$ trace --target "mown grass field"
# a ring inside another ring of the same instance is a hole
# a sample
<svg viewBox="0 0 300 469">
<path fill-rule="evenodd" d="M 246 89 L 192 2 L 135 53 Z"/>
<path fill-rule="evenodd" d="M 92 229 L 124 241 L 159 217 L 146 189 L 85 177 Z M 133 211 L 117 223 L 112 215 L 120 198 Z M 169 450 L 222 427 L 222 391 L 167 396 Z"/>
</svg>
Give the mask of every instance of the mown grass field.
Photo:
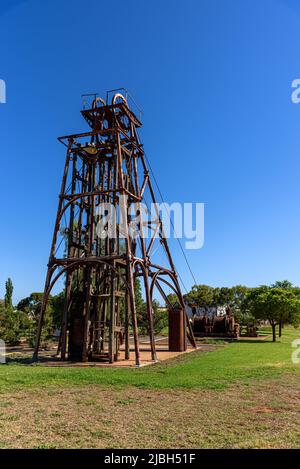
<svg viewBox="0 0 300 469">
<path fill-rule="evenodd" d="M 300 337 L 300 330 L 285 328 L 282 339 L 272 344 L 271 339 L 234 342 L 207 353 L 194 352 L 165 363 L 140 369 L 80 368 L 48 368 L 38 365 L 33 366 L 14 364 L 0 365 L 0 447 L 56 447 L 163 448 L 236 448 L 270 448 L 274 447 L 293 448 L 300 446 L 300 365 L 293 365 L 291 360 L 292 340 Z"/>
</svg>

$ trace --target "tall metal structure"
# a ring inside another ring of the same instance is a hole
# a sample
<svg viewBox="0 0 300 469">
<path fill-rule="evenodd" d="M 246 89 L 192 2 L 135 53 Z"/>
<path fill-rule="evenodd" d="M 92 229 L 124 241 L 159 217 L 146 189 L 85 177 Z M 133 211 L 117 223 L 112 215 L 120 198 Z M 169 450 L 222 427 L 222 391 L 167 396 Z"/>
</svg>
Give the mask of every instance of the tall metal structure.
<svg viewBox="0 0 300 469">
<path fill-rule="evenodd" d="M 34 357 L 38 356 L 45 313 L 51 290 L 55 284 L 65 278 L 65 296 L 59 348 L 60 359 L 73 361 L 106 360 L 112 363 L 119 358 L 121 344 L 125 349 L 125 359 L 129 359 L 130 349 L 130 333 L 134 337 L 135 364 L 140 365 L 140 355 L 138 326 L 138 315 L 135 298 L 135 279 L 140 278 L 144 291 L 152 360 L 156 360 L 156 353 L 153 322 L 153 295 L 156 288 L 167 304 L 171 313 L 170 327 L 172 338 L 177 337 L 187 326 L 187 336 L 195 347 L 195 343 L 189 321 L 185 318 L 176 324 L 176 315 L 184 315 L 184 303 L 175 268 L 164 232 L 160 214 L 157 208 L 154 218 L 145 223 L 141 217 L 141 203 L 145 202 L 147 192 L 148 204 L 156 202 L 143 148 L 138 135 L 138 130 L 141 126 L 141 116 L 130 108 L 128 102 L 131 97 L 114 91 L 114 95 L 107 93 L 106 102 L 95 94 L 93 101 L 81 113 L 90 128 L 87 132 L 58 138 L 67 148 L 67 152 L 51 249 L 36 342 Z M 164 252 L 166 261 L 164 266 L 152 261 L 153 249 L 157 243 Z M 114 236 L 107 236 L 112 226 L 109 216 L 109 206 L 115 210 L 116 228 Z M 176 295 L 176 304 L 170 304 L 165 291 L 166 287 Z M 148 238 L 140 235 L 146 228 L 150 234 Z M 181 331 L 175 331 L 179 323 Z M 136 209 L 133 217 L 132 205 Z M 132 227 L 134 218 L 136 231 Z"/>
</svg>

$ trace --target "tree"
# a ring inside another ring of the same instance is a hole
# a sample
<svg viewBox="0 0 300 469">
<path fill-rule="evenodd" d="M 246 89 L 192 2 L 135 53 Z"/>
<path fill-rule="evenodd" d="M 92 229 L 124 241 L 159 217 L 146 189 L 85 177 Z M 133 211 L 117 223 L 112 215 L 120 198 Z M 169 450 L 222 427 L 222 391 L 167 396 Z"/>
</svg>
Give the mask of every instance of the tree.
<svg viewBox="0 0 300 469">
<path fill-rule="evenodd" d="M 140 334 L 149 334 L 149 324 L 147 310 L 147 304 L 143 298 L 141 284 L 139 279 L 135 279 L 135 301 L 136 305 L 137 317 L 138 326 Z M 160 333 L 163 328 L 168 325 L 168 313 L 164 308 L 160 308 L 158 302 L 155 300 L 152 301 L 153 319 L 153 329 L 155 334 Z"/>
<path fill-rule="evenodd" d="M 145 302 L 144 301 L 142 295 L 142 289 L 140 280 L 137 278 L 136 277 L 134 286 L 135 298 L 135 302 L 136 308 L 137 310 L 142 308 Z"/>
<path fill-rule="evenodd" d="M 300 301 L 293 290 L 274 288 L 272 290 L 273 295 L 272 296 L 278 304 L 279 326 L 279 338 L 282 334 L 282 329 L 285 324 L 291 324 L 298 328 L 300 321 Z"/>
<path fill-rule="evenodd" d="M 262 287 L 255 288 L 250 292 L 245 302 L 246 307 L 255 318 L 261 320 L 268 320 L 272 328 L 273 343 L 276 341 L 276 326 L 280 324 L 293 324 L 296 328 L 300 323 L 300 300 L 294 292 L 283 288 L 260 286 Z"/>
<path fill-rule="evenodd" d="M 232 292 L 232 301 L 231 305 L 234 317 L 236 321 L 240 327 L 240 333 L 242 333 L 243 328 L 253 325 L 254 326 L 257 320 L 253 316 L 244 306 L 244 302 L 250 290 L 249 288 L 243 285 L 236 285 L 231 288 Z"/>
<path fill-rule="evenodd" d="M 13 309 L 11 298 L 12 290 L 12 283 L 8 282 L 6 284 L 6 292 L 8 293 L 6 296 L 6 301 L 0 300 L 0 339 L 4 340 L 7 344 L 14 345 L 18 344 L 21 338 L 26 336 L 26 331 L 28 327 L 28 322 L 27 315 L 22 312 Z"/>
<path fill-rule="evenodd" d="M 5 295 L 4 302 L 6 309 L 12 310 L 13 308 L 12 298 L 13 292 L 13 284 L 11 278 L 8 278 L 5 284 L 5 291 L 6 289 Z"/>
<path fill-rule="evenodd" d="M 165 306 L 168 307 L 170 302 L 173 307 L 181 306 L 180 305 L 179 300 L 177 294 L 175 293 L 171 293 L 167 295 L 167 300 L 168 298 L 169 302 L 166 301 Z"/>
<path fill-rule="evenodd" d="M 21 338 L 26 334 L 26 330 L 28 326 L 27 316 L 21 312 L 14 310 L 12 301 L 13 289 L 13 285 L 12 281 L 9 277 L 5 284 L 5 296 L 4 301 L 0 300 L 0 338 L 8 344 L 15 345 L 19 343 Z"/>
<path fill-rule="evenodd" d="M 65 296 L 65 292 L 63 291 L 58 294 L 51 297 L 50 300 L 51 310 L 52 316 L 52 320 L 54 328 L 58 329 L 62 326 L 61 325 L 64 309 Z"/>
<path fill-rule="evenodd" d="M 284 281 L 276 281 L 273 285 L 272 283 L 271 288 L 279 288 L 287 290 L 292 290 L 294 288 L 292 283 L 291 282 L 287 280 L 282 280 Z"/>
<path fill-rule="evenodd" d="M 154 334 L 159 334 L 168 324 L 168 313 L 165 308 L 161 308 L 156 300 L 153 300 L 152 304 L 153 314 L 153 326 Z M 137 317 L 139 330 L 140 334 L 144 335 L 149 334 L 149 325 L 147 313 L 147 306 L 145 301 L 137 310 Z"/>
<path fill-rule="evenodd" d="M 23 312 L 10 309 L 12 310 L 5 310 L 0 312 L 0 338 L 8 344 L 13 345 L 17 345 L 22 337 L 26 337 L 26 333 L 29 327 L 29 321 L 27 315 Z"/>
<path fill-rule="evenodd" d="M 33 346 L 35 342 L 36 332 L 43 300 L 43 293 L 38 292 L 34 292 L 28 297 L 23 299 L 19 302 L 17 306 L 17 310 L 25 313 L 30 320 L 30 324 L 27 331 L 27 336 L 29 343 Z M 50 300 L 47 305 L 44 317 L 42 334 L 41 341 L 42 345 L 47 346 L 47 342 L 52 336 L 54 331 L 53 310 L 51 302 L 52 298 L 50 295 Z"/>
<path fill-rule="evenodd" d="M 148 321 L 146 304 L 144 300 L 143 301 L 141 282 L 139 278 L 136 278 L 134 284 L 135 302 L 137 318 L 138 327 L 139 331 L 141 334 L 145 334 L 147 332 L 148 328 Z"/>
<path fill-rule="evenodd" d="M 234 310 L 241 310 L 242 304 L 250 290 L 249 287 L 247 287 L 243 285 L 237 285 L 232 287 L 232 301 Z"/>
<path fill-rule="evenodd" d="M 271 288 L 280 288 L 286 290 L 291 291 L 298 294 L 299 293 L 299 289 L 298 288 L 293 286 L 293 285 L 290 281 L 286 280 L 282 280 L 284 281 L 276 281 L 272 286 L 271 284 Z M 281 337 L 282 333 L 282 329 L 284 325 L 282 318 L 279 321 L 279 337 Z"/>
<path fill-rule="evenodd" d="M 228 287 L 222 287 L 218 289 L 215 289 L 218 291 L 216 299 L 217 305 L 218 306 L 232 306 L 234 295 L 233 289 Z"/>
<path fill-rule="evenodd" d="M 214 305 L 215 300 L 214 295 L 214 288 L 207 285 L 194 285 L 191 291 L 186 295 L 185 296 L 185 301 L 189 304 L 193 305 L 194 304 L 206 310 L 210 307 Z"/>
</svg>

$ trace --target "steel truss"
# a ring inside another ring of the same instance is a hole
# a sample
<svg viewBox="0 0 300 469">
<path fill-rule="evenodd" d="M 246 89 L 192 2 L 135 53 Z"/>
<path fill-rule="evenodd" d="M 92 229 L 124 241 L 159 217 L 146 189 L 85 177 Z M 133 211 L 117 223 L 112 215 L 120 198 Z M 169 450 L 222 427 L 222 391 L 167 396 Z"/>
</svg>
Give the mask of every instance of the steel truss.
<svg viewBox="0 0 300 469">
<path fill-rule="evenodd" d="M 104 359 L 112 363 L 119 358 L 121 344 L 125 344 L 125 359 L 129 359 L 130 354 L 129 333 L 133 334 L 136 366 L 140 364 L 140 352 L 135 293 L 135 279 L 140 278 L 144 288 L 147 309 L 148 327 L 152 360 L 157 360 L 153 323 L 153 295 L 156 287 L 170 309 L 179 308 L 184 309 L 184 302 L 175 268 L 164 232 L 161 218 L 158 209 L 154 220 L 147 223 L 152 235 L 147 239 L 142 236 L 132 237 L 129 228 L 132 220 L 127 208 L 132 204 L 138 204 L 144 201 L 145 191 L 149 193 L 151 202 L 156 203 L 154 191 L 137 129 L 141 127 L 141 121 L 130 108 L 126 99 L 121 93 L 115 93 L 110 104 L 96 96 L 90 107 L 80 112 L 92 130 L 87 132 L 58 138 L 67 148 L 67 152 L 52 243 L 38 328 L 34 357 L 38 357 L 45 313 L 52 287 L 65 276 L 65 297 L 58 353 L 62 360 L 82 361 Z M 116 210 L 117 216 L 125 216 L 126 221 L 121 232 L 119 227 L 114 238 L 99 236 L 97 229 L 100 216 L 96 210 L 102 204 L 111 204 Z M 166 255 L 167 265 L 163 266 L 150 261 L 154 246 L 158 241 Z M 170 302 L 165 291 L 166 285 L 177 296 L 176 306 Z M 187 334 L 194 347 L 195 343 L 189 322 L 186 317 Z M 61 240 L 66 240 L 66 250 L 62 253 Z"/>
</svg>

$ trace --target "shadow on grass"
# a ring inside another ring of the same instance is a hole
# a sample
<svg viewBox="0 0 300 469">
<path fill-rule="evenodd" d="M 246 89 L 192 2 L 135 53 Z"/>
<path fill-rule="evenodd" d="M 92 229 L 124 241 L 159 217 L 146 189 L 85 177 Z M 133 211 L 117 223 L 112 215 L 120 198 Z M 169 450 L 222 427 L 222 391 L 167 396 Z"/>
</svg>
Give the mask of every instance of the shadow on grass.
<svg viewBox="0 0 300 469">
<path fill-rule="evenodd" d="M 247 343 L 260 344 L 274 344 L 274 341 L 273 343 L 272 339 L 267 340 L 255 339 L 244 339 L 240 341 L 239 340 L 239 344 L 244 344 L 242 343 L 249 344 Z M 276 342 L 280 343 L 280 341 L 276 341 L 275 344 Z"/>
<path fill-rule="evenodd" d="M 34 365 L 52 362 L 56 363 L 60 361 L 58 358 L 54 357 L 46 357 L 40 356 L 38 360 L 38 361 L 32 359 L 32 356 L 22 356 L 20 357 L 6 357 L 6 364 L 11 365 L 15 365 L 13 364 L 20 365 Z"/>
</svg>

